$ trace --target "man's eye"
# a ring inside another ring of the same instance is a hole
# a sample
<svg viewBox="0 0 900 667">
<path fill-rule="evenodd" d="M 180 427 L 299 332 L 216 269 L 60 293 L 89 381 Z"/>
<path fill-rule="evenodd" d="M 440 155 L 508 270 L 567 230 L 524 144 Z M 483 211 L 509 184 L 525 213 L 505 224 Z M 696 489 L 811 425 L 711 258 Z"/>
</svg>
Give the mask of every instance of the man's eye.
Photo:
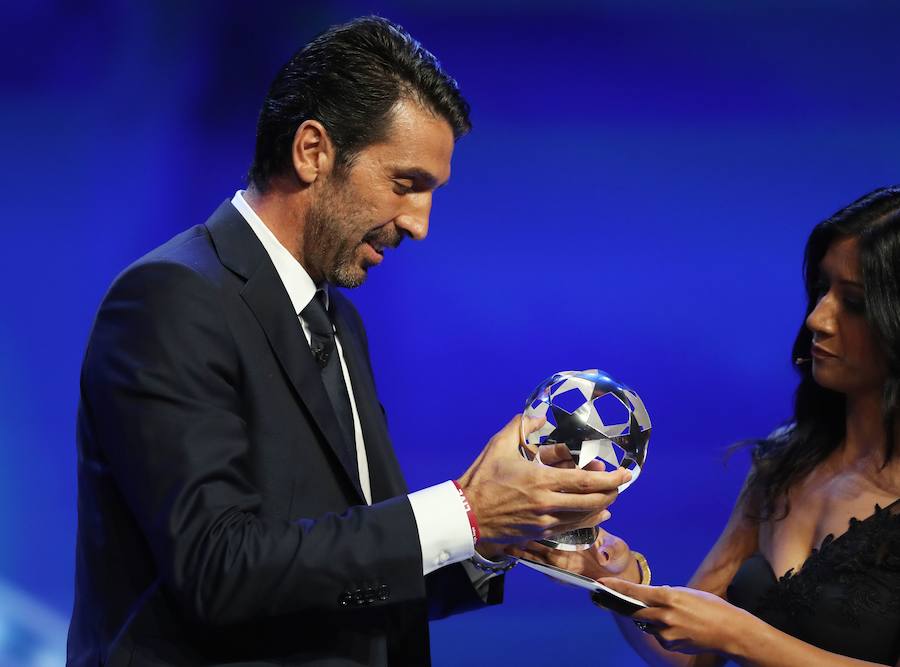
<svg viewBox="0 0 900 667">
<path fill-rule="evenodd" d="M 413 191 L 413 186 L 412 182 L 407 180 L 402 179 L 400 180 L 394 180 L 394 189 L 395 193 L 400 194 L 407 194 Z"/>
</svg>

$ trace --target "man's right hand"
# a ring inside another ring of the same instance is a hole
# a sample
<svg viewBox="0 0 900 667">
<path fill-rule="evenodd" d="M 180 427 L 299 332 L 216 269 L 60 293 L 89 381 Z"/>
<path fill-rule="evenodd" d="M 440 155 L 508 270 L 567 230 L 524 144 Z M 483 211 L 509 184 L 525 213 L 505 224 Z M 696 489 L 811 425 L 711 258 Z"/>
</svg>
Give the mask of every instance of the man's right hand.
<svg viewBox="0 0 900 667">
<path fill-rule="evenodd" d="M 458 481 L 477 519 L 481 534 L 477 549 L 483 555 L 489 557 L 497 555 L 508 545 L 543 539 L 562 532 L 596 525 L 610 517 L 606 508 L 616 499 L 619 486 L 631 478 L 631 473 L 623 469 L 610 472 L 554 466 L 545 454 L 554 452 L 542 449 L 541 460 L 551 465 L 537 465 L 526 460 L 519 452 L 521 415 L 517 415 L 488 442 L 481 454 Z M 527 434 L 543 425 L 542 419 L 525 418 L 524 429 Z M 559 462 L 564 464 L 571 460 L 567 450 L 559 453 Z M 566 445 L 558 445 L 561 451 Z"/>
</svg>

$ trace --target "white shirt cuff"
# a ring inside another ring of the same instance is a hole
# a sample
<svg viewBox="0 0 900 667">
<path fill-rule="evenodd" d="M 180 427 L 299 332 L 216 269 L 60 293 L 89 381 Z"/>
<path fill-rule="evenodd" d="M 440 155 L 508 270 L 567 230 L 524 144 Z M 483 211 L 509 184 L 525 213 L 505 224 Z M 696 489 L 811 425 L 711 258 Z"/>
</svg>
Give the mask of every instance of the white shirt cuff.
<svg viewBox="0 0 900 667">
<path fill-rule="evenodd" d="M 426 575 L 444 566 L 470 558 L 474 553 L 472 534 L 467 514 L 455 485 L 452 481 L 448 481 L 410 494 L 408 496 L 417 526 L 422 554 L 423 572 Z"/>
</svg>

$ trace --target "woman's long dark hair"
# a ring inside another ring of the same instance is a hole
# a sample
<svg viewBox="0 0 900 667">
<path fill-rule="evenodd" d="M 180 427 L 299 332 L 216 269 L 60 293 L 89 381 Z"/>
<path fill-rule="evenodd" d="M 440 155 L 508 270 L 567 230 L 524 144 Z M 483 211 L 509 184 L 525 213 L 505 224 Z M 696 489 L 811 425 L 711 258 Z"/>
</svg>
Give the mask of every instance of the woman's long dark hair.
<svg viewBox="0 0 900 667">
<path fill-rule="evenodd" d="M 883 420 L 886 436 L 883 465 L 887 465 L 895 454 L 894 423 L 900 401 L 900 185 L 876 190 L 862 197 L 816 226 L 808 239 L 804 257 L 804 278 L 807 296 L 806 312 L 793 346 L 792 359 L 809 358 L 813 334 L 805 325 L 806 318 L 816 306 L 820 295 L 820 264 L 834 240 L 851 237 L 857 239 L 860 265 L 865 294 L 865 316 L 886 359 L 887 377 L 883 390 Z M 759 444 L 754 451 L 754 470 L 744 491 L 753 499 L 754 517 L 759 520 L 779 520 L 790 512 L 788 490 L 806 476 L 840 446 L 845 436 L 846 400 L 844 395 L 821 386 L 813 380 L 811 364 L 803 363 L 797 367 L 801 377 L 795 396 L 793 421 Z"/>
</svg>

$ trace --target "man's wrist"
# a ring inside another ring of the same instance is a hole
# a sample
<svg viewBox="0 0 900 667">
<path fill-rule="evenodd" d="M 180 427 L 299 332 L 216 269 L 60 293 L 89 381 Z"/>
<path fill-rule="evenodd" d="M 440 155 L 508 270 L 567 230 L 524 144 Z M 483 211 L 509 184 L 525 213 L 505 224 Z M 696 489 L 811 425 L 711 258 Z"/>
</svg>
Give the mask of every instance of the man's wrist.
<svg viewBox="0 0 900 667">
<path fill-rule="evenodd" d="M 476 514 L 469 501 L 461 482 L 456 480 L 451 480 L 455 487 L 462 505 L 466 513 L 472 535 L 474 553 L 469 560 L 477 568 L 489 574 L 497 574 L 506 572 L 517 563 L 516 559 L 504 554 L 502 545 L 481 542 L 481 534 Z"/>
</svg>

